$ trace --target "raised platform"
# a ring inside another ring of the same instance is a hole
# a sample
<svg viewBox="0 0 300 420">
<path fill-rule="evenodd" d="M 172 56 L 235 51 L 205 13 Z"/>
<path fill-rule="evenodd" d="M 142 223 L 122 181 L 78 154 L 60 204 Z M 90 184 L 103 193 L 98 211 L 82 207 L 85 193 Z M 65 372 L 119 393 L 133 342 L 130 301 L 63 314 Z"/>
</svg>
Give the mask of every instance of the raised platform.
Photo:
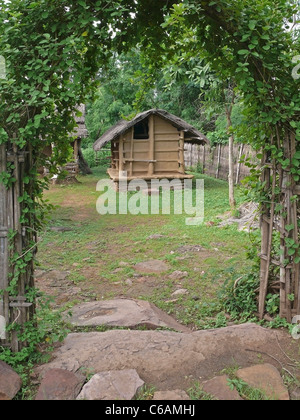
<svg viewBox="0 0 300 420">
<path fill-rule="evenodd" d="M 183 174 L 178 172 L 158 172 L 152 175 L 150 175 L 146 172 L 140 172 L 136 173 L 132 176 L 127 176 L 127 181 L 133 181 L 131 180 L 141 179 L 147 181 L 155 180 L 160 179 L 169 179 L 167 180 L 177 179 L 181 180 L 188 179 L 193 179 L 194 175 Z M 110 168 L 107 172 L 111 179 L 115 182 L 119 182 L 120 180 L 120 173 L 118 170 Z"/>
</svg>

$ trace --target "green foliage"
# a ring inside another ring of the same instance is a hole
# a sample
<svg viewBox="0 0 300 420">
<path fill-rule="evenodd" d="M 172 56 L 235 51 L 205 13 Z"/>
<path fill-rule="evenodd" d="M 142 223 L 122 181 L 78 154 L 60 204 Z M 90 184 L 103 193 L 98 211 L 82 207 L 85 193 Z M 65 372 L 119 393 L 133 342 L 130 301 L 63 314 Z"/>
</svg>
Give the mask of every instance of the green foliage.
<svg viewBox="0 0 300 420">
<path fill-rule="evenodd" d="M 50 356 L 40 350 L 49 350 L 54 343 L 62 341 L 66 336 L 69 331 L 63 322 L 59 311 L 55 311 L 51 306 L 53 299 L 42 294 L 34 288 L 27 291 L 26 297 L 28 302 L 34 303 L 35 300 L 38 296 L 38 303 L 36 312 L 32 320 L 26 323 L 23 332 L 18 324 L 13 324 L 8 327 L 8 332 L 13 330 L 18 332 L 18 336 L 22 344 L 26 342 L 26 346 L 19 353 L 12 353 L 10 349 L 6 348 L 0 348 L 0 359 L 13 367 L 17 371 L 22 370 L 25 365 L 31 366 L 37 362 L 41 362 L 45 356 L 48 357 Z"/>
<path fill-rule="evenodd" d="M 224 287 L 220 295 L 220 297 L 223 303 L 225 310 L 230 313 L 233 319 L 242 319 L 245 321 L 253 319 L 254 315 L 253 315 L 257 310 L 257 292 L 259 284 L 259 280 L 257 272 L 245 275 L 237 279 L 232 278 L 228 280 L 224 283 Z"/>
</svg>

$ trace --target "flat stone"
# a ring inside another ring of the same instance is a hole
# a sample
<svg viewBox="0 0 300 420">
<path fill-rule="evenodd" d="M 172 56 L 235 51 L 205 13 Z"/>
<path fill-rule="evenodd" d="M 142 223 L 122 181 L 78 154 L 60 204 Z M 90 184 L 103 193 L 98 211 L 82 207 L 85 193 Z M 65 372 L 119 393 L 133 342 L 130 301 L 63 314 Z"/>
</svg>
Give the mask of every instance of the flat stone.
<svg viewBox="0 0 300 420">
<path fill-rule="evenodd" d="M 150 235 L 147 239 L 148 240 L 155 240 L 164 238 L 166 236 L 159 234 L 152 234 L 154 235 Z"/>
<path fill-rule="evenodd" d="M 140 326 L 145 326 L 151 329 L 160 328 L 164 327 L 187 333 L 189 329 L 180 324 L 170 316 L 158 308 L 153 304 L 143 300 L 127 299 L 113 299 L 115 300 L 100 301 L 83 303 L 72 308 L 72 317 L 67 320 L 74 325 L 82 327 L 91 326 L 104 326 L 123 327 L 134 328 Z"/>
<path fill-rule="evenodd" d="M 12 400 L 20 390 L 22 385 L 22 381 L 19 375 L 8 365 L 2 361 L 0 361 L 0 401 L 7 400 Z"/>
<path fill-rule="evenodd" d="M 140 263 L 139 263 L 134 266 L 135 270 L 141 273 L 163 273 L 169 270 L 170 268 L 166 263 L 160 260 L 152 260 Z"/>
<path fill-rule="evenodd" d="M 180 289 L 176 290 L 174 293 L 173 292 L 171 296 L 174 297 L 182 295 L 184 295 L 188 294 L 188 290 L 186 289 Z"/>
<path fill-rule="evenodd" d="M 61 369 L 52 369 L 47 371 L 38 390 L 35 400 L 75 400 L 79 393 L 81 389 L 84 382 L 84 377 L 81 378 L 73 373 L 69 371 Z"/>
<path fill-rule="evenodd" d="M 80 394 L 77 398 L 77 400 L 126 400 L 128 401 L 133 399 L 144 384 L 135 369 L 126 369 L 121 371 L 107 371 L 96 374 L 92 378 L 83 388 Z"/>
<path fill-rule="evenodd" d="M 279 372 L 273 365 L 269 364 L 262 364 L 260 365 L 256 365 L 251 367 L 238 370 L 236 375 L 240 379 L 247 383 L 250 387 L 259 389 L 265 393 L 269 398 L 277 400 L 290 400 L 288 391 L 284 385 L 283 381 Z"/>
<path fill-rule="evenodd" d="M 153 400 L 166 401 L 170 401 L 181 400 L 186 401 L 190 400 L 190 398 L 186 392 L 182 390 L 173 390 L 169 391 L 159 391 L 154 393 Z"/>
<path fill-rule="evenodd" d="M 203 386 L 203 391 L 215 397 L 217 400 L 224 401 L 228 400 L 229 401 L 233 401 L 242 400 L 242 399 L 239 394 L 236 390 L 231 390 L 230 385 L 229 387 L 228 381 L 229 377 L 225 375 L 224 376 L 216 377 L 202 384 Z"/>
<path fill-rule="evenodd" d="M 180 389 L 186 377 L 190 376 L 196 380 L 209 377 L 211 373 L 220 371 L 231 365 L 234 358 L 236 364 L 244 366 L 253 360 L 254 365 L 256 358 L 256 354 L 250 354 L 246 349 L 252 348 L 271 354 L 274 349 L 278 347 L 276 333 L 284 349 L 284 343 L 287 338 L 287 334 L 263 328 L 255 324 L 245 324 L 213 330 L 203 330 L 190 333 L 182 333 L 166 331 L 114 330 L 105 332 L 77 333 L 69 334 L 61 346 L 54 351 L 52 361 L 46 365 L 37 368 L 36 373 L 42 373 L 49 369 L 56 368 L 66 369 L 74 372 L 83 367 L 94 372 L 100 372 L 112 370 L 135 369 L 142 377 L 145 382 L 154 386 L 158 389 Z"/>
<path fill-rule="evenodd" d="M 169 278 L 176 280 L 182 280 L 184 278 L 188 277 L 188 272 L 184 271 L 186 272 L 178 271 L 173 272 L 169 277 Z"/>
</svg>

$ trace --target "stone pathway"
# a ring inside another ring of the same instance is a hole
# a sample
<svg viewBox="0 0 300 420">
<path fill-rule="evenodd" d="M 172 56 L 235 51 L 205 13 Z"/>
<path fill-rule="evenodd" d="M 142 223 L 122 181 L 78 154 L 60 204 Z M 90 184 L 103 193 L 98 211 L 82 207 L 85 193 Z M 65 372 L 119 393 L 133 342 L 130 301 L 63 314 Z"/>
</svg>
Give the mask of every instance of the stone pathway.
<svg viewBox="0 0 300 420">
<path fill-rule="evenodd" d="M 254 352 L 246 352 L 248 348 L 263 353 L 268 350 L 278 348 L 278 341 L 284 340 L 286 334 L 262 328 L 253 323 L 219 329 L 186 333 L 166 331 L 137 331 L 117 330 L 100 333 L 75 333 L 69 335 L 61 347 L 54 352 L 53 361 L 38 368 L 36 372 L 40 378 L 47 377 L 48 372 L 57 369 L 66 370 L 75 374 L 85 369 L 96 374 L 84 387 L 78 399 L 132 399 L 144 383 L 156 387 L 155 399 L 184 399 L 186 390 L 191 387 L 191 382 L 198 380 L 203 384 L 203 391 L 220 400 L 241 400 L 239 394 L 229 388 L 227 377 L 223 375 L 209 380 L 212 376 L 235 363 L 244 367 L 236 372 L 238 376 L 251 386 L 261 388 L 269 397 L 284 400 L 289 398 L 288 393 L 283 384 L 280 374 L 274 366 L 266 364 L 257 366 L 257 358 Z M 133 384 L 127 387 L 130 394 L 125 395 L 124 376 L 128 382 Z"/>
</svg>

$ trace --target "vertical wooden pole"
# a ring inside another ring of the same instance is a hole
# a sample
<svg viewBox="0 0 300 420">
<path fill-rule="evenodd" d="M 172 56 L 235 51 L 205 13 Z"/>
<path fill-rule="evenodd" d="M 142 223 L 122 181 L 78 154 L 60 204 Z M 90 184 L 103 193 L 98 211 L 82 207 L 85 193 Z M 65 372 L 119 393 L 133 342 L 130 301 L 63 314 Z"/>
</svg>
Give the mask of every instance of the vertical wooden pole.
<svg viewBox="0 0 300 420">
<path fill-rule="evenodd" d="M 150 115 L 149 120 L 149 158 L 148 175 L 151 176 L 154 174 L 154 162 L 153 162 L 155 159 L 155 130 L 154 115 Z"/>
<path fill-rule="evenodd" d="M 133 166 L 134 150 L 134 127 L 132 127 L 131 137 L 131 141 L 130 158 L 130 174 L 129 174 L 131 178 L 133 175 Z"/>
<path fill-rule="evenodd" d="M 122 136 L 120 136 L 119 145 L 119 170 L 121 173 L 124 169 L 124 140 Z"/>
<path fill-rule="evenodd" d="M 241 165 L 241 160 L 244 148 L 244 144 L 243 143 L 240 147 L 239 157 L 238 161 L 237 172 L 236 180 L 236 184 L 239 184 L 240 177 Z"/>
<path fill-rule="evenodd" d="M 216 179 L 220 178 L 219 177 L 220 168 L 221 154 L 221 144 L 219 144 L 218 147 L 218 155 L 217 164 L 216 175 Z"/>
<path fill-rule="evenodd" d="M 7 200 L 8 196 L 6 187 L 0 182 L 0 289 L 4 291 L 2 297 L 0 297 L 0 314 L 5 320 L 5 324 L 8 325 L 9 321 L 9 301 L 8 294 L 6 290 L 8 286 L 8 267 L 9 263 L 8 244 L 8 227 Z M 7 172 L 6 149 L 6 144 L 2 144 L 0 147 L 0 172 Z M 6 334 L 3 330 L 0 339 L 0 343 L 6 340 Z"/>
<path fill-rule="evenodd" d="M 259 306 L 259 313 L 260 319 L 263 319 L 265 308 L 265 301 L 266 295 L 269 276 L 269 257 L 268 259 L 269 251 L 270 225 L 268 205 L 264 204 L 262 209 L 261 224 L 261 232 L 262 236 L 261 243 L 261 256 L 260 279 L 260 283 Z M 269 168 L 264 168 L 264 171 L 262 175 L 262 183 L 266 183 L 266 189 L 270 189 L 271 177 L 271 173 Z M 267 161 L 267 153 L 264 154 L 263 161 L 263 167 Z"/>
<path fill-rule="evenodd" d="M 185 135 L 184 131 L 182 131 L 180 132 L 179 147 L 179 172 L 183 174 L 185 174 L 185 170 L 184 153 L 184 143 Z"/>
</svg>

